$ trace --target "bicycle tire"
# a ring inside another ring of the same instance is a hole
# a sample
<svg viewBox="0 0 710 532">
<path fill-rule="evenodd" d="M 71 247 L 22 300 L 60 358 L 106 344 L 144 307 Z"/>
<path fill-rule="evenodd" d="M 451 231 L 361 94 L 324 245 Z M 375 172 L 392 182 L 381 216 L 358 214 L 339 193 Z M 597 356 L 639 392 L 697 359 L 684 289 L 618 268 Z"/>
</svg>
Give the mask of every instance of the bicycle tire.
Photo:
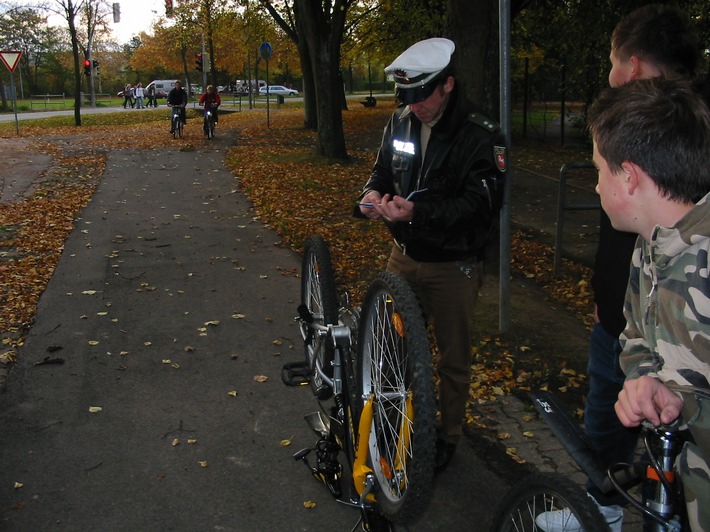
<svg viewBox="0 0 710 532">
<path fill-rule="evenodd" d="M 305 306 L 318 324 L 323 325 L 338 325 L 338 306 L 335 281 L 329 249 L 324 239 L 319 235 L 312 235 L 305 240 L 302 264 L 301 291 L 301 304 Z M 306 358 L 310 365 L 310 383 L 313 392 L 319 400 L 324 400 L 332 396 L 332 388 L 321 380 L 316 370 L 316 364 L 320 366 L 327 377 L 333 377 L 334 347 L 328 342 L 322 341 L 315 336 L 306 334 L 305 350 Z M 308 327 L 305 323 L 301 327 Z"/>
<path fill-rule="evenodd" d="M 378 485 L 376 493 L 377 504 L 381 513 L 389 520 L 400 523 L 414 520 L 427 505 L 432 487 L 436 435 L 435 424 L 435 398 L 431 352 L 423 313 L 412 289 L 404 279 L 391 272 L 381 272 L 370 284 L 365 296 L 360 325 L 357 361 L 358 395 L 361 401 L 372 398 L 373 414 L 368 445 L 368 464 L 372 469 Z"/>
<path fill-rule="evenodd" d="M 178 126 L 177 130 L 178 132 L 178 136 L 181 138 L 183 135 L 183 131 L 184 125 L 181 119 L 179 119 L 178 122 Z"/>
<path fill-rule="evenodd" d="M 562 475 L 555 473 L 536 473 L 526 477 L 506 495 L 495 514 L 493 525 L 490 530 L 494 532 L 546 531 L 543 514 L 552 510 L 559 510 L 566 512 L 565 517 L 574 516 L 572 522 L 565 520 L 569 528 L 562 523 L 551 529 L 556 531 L 573 530 L 577 531 L 581 529 L 589 532 L 608 531 L 609 527 L 595 503 L 580 486 Z"/>
<path fill-rule="evenodd" d="M 177 139 L 179 135 L 179 131 L 178 131 L 180 124 L 180 119 L 173 116 L 172 119 L 172 130 L 173 136 L 176 140 Z"/>
</svg>

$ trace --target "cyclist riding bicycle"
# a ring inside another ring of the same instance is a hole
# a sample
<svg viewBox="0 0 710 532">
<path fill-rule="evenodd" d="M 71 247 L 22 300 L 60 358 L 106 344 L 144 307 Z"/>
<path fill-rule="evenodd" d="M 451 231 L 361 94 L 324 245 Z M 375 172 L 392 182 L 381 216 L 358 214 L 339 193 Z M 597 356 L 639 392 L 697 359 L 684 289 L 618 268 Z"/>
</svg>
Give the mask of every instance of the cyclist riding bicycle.
<svg viewBox="0 0 710 532">
<path fill-rule="evenodd" d="M 200 97 L 199 104 L 204 106 L 205 111 L 209 110 L 213 111 L 214 122 L 217 123 L 218 121 L 218 115 L 217 110 L 221 103 L 221 99 L 218 93 L 215 89 L 213 85 L 208 85 L 205 93 Z"/>
<path fill-rule="evenodd" d="M 183 124 L 186 124 L 186 117 L 185 108 L 187 104 L 187 92 L 183 89 L 180 81 L 176 81 L 175 86 L 168 94 L 167 99 L 167 105 L 170 107 L 180 107 L 180 113 Z M 171 123 L 171 134 L 173 131 L 173 127 Z"/>
</svg>

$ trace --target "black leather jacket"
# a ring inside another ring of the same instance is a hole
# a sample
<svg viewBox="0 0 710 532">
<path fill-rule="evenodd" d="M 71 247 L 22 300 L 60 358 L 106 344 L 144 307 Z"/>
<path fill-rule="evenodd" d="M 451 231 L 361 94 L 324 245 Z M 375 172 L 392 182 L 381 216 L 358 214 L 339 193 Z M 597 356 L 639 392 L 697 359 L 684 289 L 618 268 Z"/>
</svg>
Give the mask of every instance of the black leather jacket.
<svg viewBox="0 0 710 532">
<path fill-rule="evenodd" d="M 482 259 L 485 248 L 489 241 L 502 200 L 503 174 L 506 168 L 506 143 L 497 123 L 487 119 L 468 101 L 459 96 L 456 88 L 441 119 L 432 129 L 424 161 L 421 160 L 420 139 L 421 123 L 406 105 L 398 107 L 385 128 L 383 138 L 372 174 L 364 189 L 364 193 L 370 190 L 406 197 L 415 190 L 428 189 L 414 200 L 413 218 L 411 222 L 385 222 L 398 245 L 415 260 L 423 262 L 455 261 L 472 258 Z"/>
</svg>

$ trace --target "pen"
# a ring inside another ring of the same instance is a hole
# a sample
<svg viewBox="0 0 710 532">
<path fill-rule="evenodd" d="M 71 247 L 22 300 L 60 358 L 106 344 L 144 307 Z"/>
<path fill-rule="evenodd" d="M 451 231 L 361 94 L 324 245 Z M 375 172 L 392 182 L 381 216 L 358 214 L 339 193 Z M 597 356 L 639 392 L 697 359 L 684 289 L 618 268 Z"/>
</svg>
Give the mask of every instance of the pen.
<svg viewBox="0 0 710 532">
<path fill-rule="evenodd" d="M 359 203 L 358 205 L 361 207 L 370 208 L 372 208 L 372 203 Z"/>
</svg>

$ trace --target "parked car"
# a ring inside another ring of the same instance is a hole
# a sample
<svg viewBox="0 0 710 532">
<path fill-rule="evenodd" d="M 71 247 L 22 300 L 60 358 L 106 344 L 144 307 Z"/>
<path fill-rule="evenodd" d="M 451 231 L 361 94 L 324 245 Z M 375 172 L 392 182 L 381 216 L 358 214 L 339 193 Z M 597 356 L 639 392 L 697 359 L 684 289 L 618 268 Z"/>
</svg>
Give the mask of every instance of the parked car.
<svg viewBox="0 0 710 532">
<path fill-rule="evenodd" d="M 272 85 L 270 86 L 260 87 L 259 92 L 260 95 L 266 95 L 268 90 L 269 95 L 276 95 L 291 96 L 298 95 L 298 91 L 294 89 L 291 89 L 281 85 Z"/>
</svg>

